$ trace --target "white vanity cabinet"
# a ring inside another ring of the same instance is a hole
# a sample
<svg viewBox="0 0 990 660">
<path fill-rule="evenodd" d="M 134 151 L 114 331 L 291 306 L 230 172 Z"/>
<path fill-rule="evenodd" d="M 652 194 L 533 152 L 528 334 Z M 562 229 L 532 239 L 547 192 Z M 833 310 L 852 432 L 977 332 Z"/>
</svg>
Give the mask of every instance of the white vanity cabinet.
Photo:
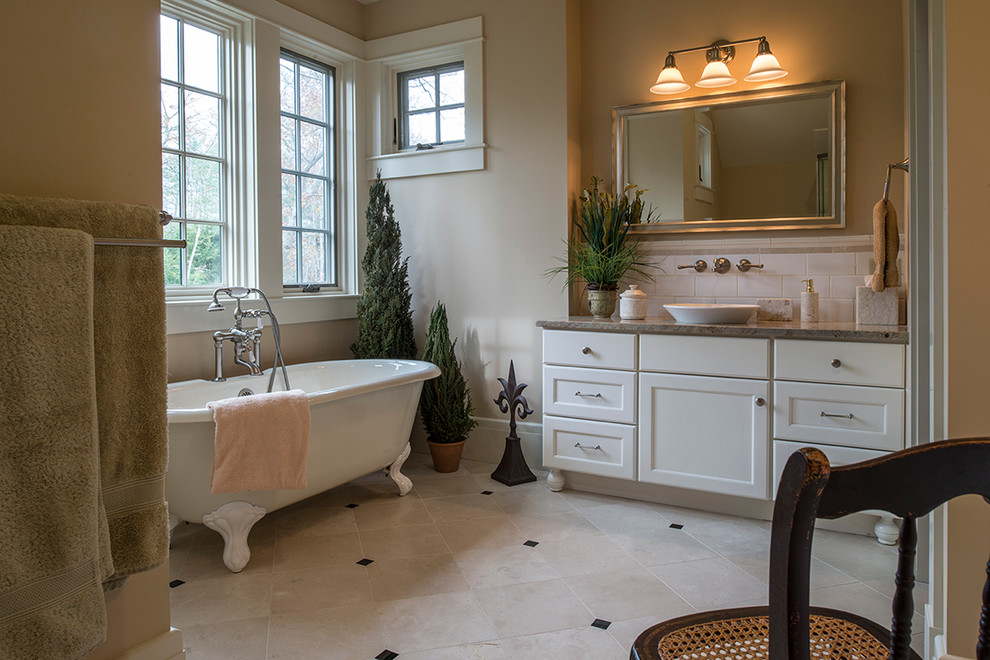
<svg viewBox="0 0 990 660">
<path fill-rule="evenodd" d="M 648 335 L 640 338 L 641 350 L 639 384 L 638 477 L 640 481 L 733 495 L 764 499 L 768 497 L 769 435 L 769 341 L 765 339 L 660 335 Z"/>
</svg>

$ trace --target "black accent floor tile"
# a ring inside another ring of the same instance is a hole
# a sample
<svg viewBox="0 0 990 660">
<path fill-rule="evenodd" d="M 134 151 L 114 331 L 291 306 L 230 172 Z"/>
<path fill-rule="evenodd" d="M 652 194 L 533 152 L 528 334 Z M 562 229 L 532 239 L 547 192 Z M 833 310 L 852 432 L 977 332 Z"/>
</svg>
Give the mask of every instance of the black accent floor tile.
<svg viewBox="0 0 990 660">
<path fill-rule="evenodd" d="M 352 503 L 345 505 L 346 508 L 350 508 L 351 509 L 356 508 L 360 505 L 353 503 Z"/>
<path fill-rule="evenodd" d="M 486 490 L 481 492 L 481 494 L 486 495 L 492 495 L 493 493 L 493 491 Z"/>
<path fill-rule="evenodd" d="M 184 584 L 185 584 L 185 582 L 181 580 L 177 579 L 172 581 L 169 584 L 170 588 L 175 588 Z"/>
<path fill-rule="evenodd" d="M 380 655 L 375 656 L 375 660 L 394 660 L 399 654 L 395 652 L 386 649 L 379 654 Z"/>
<path fill-rule="evenodd" d="M 534 547 L 538 545 L 538 541 L 528 540 L 523 544 L 526 546 L 530 547 Z"/>
<path fill-rule="evenodd" d="M 669 525 L 670 528 L 679 530 L 683 528 L 682 524 L 673 523 Z"/>
<path fill-rule="evenodd" d="M 608 628 L 611 624 L 611 622 L 606 620 L 596 618 L 592 623 L 591 626 L 604 630 Z"/>
<path fill-rule="evenodd" d="M 366 558 L 364 558 L 356 562 L 358 564 L 364 566 L 370 565 L 374 560 Z"/>
</svg>

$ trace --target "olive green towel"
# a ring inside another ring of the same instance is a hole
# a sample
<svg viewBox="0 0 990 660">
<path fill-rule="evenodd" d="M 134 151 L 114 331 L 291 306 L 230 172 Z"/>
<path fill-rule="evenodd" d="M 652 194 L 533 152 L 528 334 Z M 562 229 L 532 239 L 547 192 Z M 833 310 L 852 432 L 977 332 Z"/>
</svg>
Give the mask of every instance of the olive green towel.
<svg viewBox="0 0 990 660">
<path fill-rule="evenodd" d="M 93 248 L 90 235 L 74 230 L 0 225 L 0 336 L 4 357 L 0 394 L 0 657 L 8 658 L 77 658 L 104 640 L 106 620 L 102 582 L 111 572 L 106 520 L 100 502 L 100 492 L 92 306 Z"/>
<path fill-rule="evenodd" d="M 94 248 L 93 327 L 100 468 L 103 502 L 109 527 L 110 544 L 115 572 L 106 585 L 115 587 L 125 576 L 157 566 L 166 559 L 168 550 L 168 525 L 164 494 L 167 453 L 165 323 L 163 256 L 161 248 L 105 246 Z M 162 238 L 157 211 L 151 207 L 113 203 L 25 197 L 0 194 L 0 224 L 77 229 L 96 237 Z M 52 305 L 48 287 L 38 287 L 31 300 L 32 307 Z M 62 354 L 75 350 L 72 343 L 61 346 Z"/>
</svg>

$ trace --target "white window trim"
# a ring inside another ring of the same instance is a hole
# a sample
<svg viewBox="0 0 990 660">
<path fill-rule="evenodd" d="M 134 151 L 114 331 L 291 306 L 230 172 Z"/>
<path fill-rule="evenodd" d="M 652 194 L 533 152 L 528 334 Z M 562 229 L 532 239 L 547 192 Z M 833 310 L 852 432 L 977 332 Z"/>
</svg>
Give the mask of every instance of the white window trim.
<svg viewBox="0 0 990 660">
<path fill-rule="evenodd" d="M 481 16 L 456 22 L 373 40 L 366 42 L 369 86 L 368 92 L 369 124 L 377 129 L 372 132 L 367 167 L 367 177 L 373 180 L 379 170 L 384 179 L 477 170 L 485 168 L 483 50 L 483 25 Z M 465 75 L 465 139 L 463 143 L 443 145 L 425 151 L 401 150 L 392 140 L 395 125 L 399 118 L 398 105 L 398 73 L 448 63 L 463 60 Z"/>
<path fill-rule="evenodd" d="M 264 290 L 282 324 L 355 318 L 360 264 L 358 249 L 359 188 L 364 185 L 358 153 L 364 137 L 356 119 L 364 109 L 357 91 L 363 75 L 362 41 L 288 7 L 262 0 L 233 0 L 240 8 L 212 0 L 164 0 L 161 9 L 182 14 L 214 26 L 218 14 L 241 30 L 232 43 L 241 45 L 230 64 L 234 74 L 230 96 L 250 99 L 230 121 L 230 159 L 240 158 L 252 169 L 231 177 L 230 205 L 231 223 L 239 223 L 228 248 L 230 268 L 224 273 L 229 285 L 250 286 Z M 337 192 L 339 281 L 337 288 L 323 287 L 319 293 L 285 292 L 282 285 L 280 161 L 276 158 L 266 162 L 256 157 L 260 153 L 279 153 L 278 65 L 282 46 L 335 67 L 338 80 L 336 99 Z M 167 295 L 167 334 L 175 334 L 213 330 L 230 325 L 228 316 L 205 311 L 213 287 L 169 291 Z M 259 99 L 273 100 L 263 106 Z"/>
</svg>

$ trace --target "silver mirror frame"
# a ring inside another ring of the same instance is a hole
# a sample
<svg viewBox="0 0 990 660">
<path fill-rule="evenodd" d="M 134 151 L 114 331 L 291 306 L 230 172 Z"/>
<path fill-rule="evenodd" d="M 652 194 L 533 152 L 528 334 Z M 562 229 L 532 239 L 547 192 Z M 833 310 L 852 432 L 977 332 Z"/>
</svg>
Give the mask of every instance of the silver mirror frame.
<svg viewBox="0 0 990 660">
<path fill-rule="evenodd" d="M 619 106 L 614 107 L 612 112 L 613 144 L 613 177 L 617 190 L 623 190 L 628 181 L 624 165 L 625 157 L 624 150 L 628 118 L 655 112 L 705 106 L 719 106 L 737 103 L 787 98 L 796 99 L 827 95 L 830 101 L 833 129 L 831 137 L 830 152 L 836 155 L 830 162 L 832 182 L 831 200 L 832 216 L 822 216 L 703 220 L 633 224 L 629 232 L 637 234 L 654 234 L 700 232 L 804 229 L 835 229 L 845 227 L 845 174 L 846 166 L 845 103 L 845 80 L 795 85 L 717 95 L 708 95 L 683 99 Z"/>
</svg>

